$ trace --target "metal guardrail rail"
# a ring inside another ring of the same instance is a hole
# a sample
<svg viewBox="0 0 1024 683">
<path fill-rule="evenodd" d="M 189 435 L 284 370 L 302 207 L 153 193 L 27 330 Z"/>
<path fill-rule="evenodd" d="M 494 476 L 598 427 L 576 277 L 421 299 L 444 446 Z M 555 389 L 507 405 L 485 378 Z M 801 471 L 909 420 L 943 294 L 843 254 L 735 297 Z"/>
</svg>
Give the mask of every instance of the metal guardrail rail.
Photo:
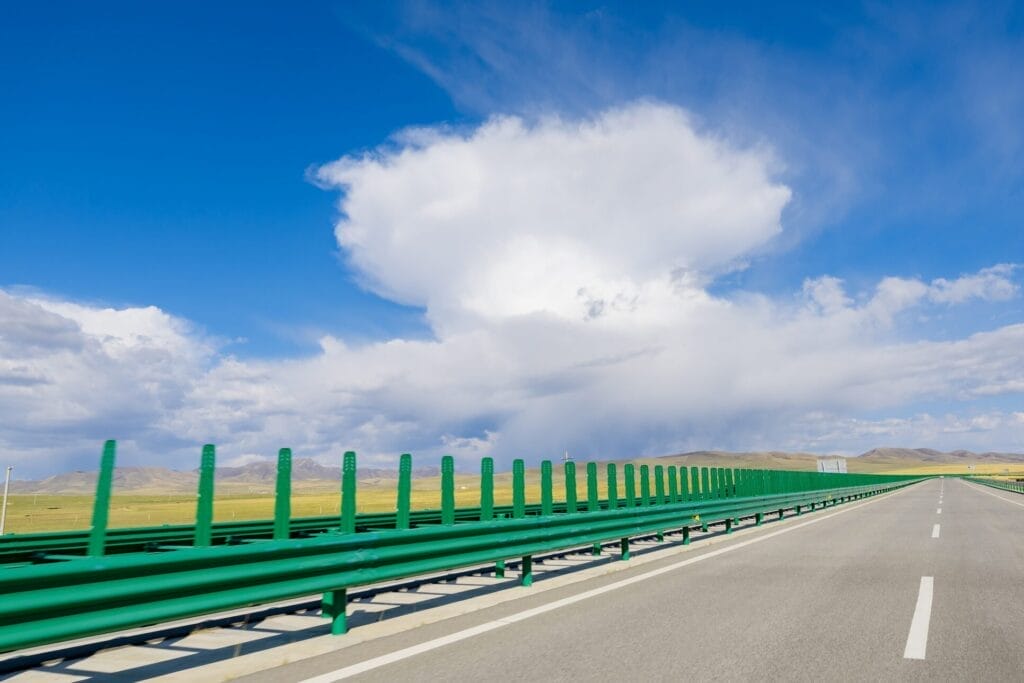
<svg viewBox="0 0 1024 683">
<path fill-rule="evenodd" d="M 994 488 L 1007 491 L 1024 494 L 1024 481 L 1019 480 L 1015 481 L 1009 481 L 980 477 L 967 477 L 966 480 L 985 485 Z"/>
<path fill-rule="evenodd" d="M 721 523 L 728 533 L 737 519 L 753 516 L 759 524 L 765 514 L 804 511 L 893 490 L 922 479 L 914 476 L 859 475 L 720 468 L 639 467 L 623 465 L 621 489 L 616 464 L 606 465 L 608 497 L 599 500 L 597 463 L 586 464 L 586 500 L 578 499 L 575 463 L 565 463 L 565 502 L 554 503 L 551 462 L 541 463 L 541 503 L 527 506 L 524 462 L 513 462 L 513 502 L 509 509 L 494 506 L 493 463 L 488 457 L 481 462 L 481 507 L 455 509 L 454 460 L 446 455 L 441 468 L 441 507 L 414 522 L 416 513 L 410 510 L 411 455 L 401 457 L 393 528 L 359 531 L 356 509 L 356 455 L 350 452 L 343 457 L 341 513 L 328 531 L 302 531 L 307 537 L 293 538 L 297 520 L 290 520 L 290 450 L 279 452 L 274 518 L 270 523 L 271 538 L 251 538 L 216 545 L 212 520 L 214 448 L 204 446 L 195 524 L 189 546 L 156 545 L 151 551 L 107 555 L 107 520 L 116 444 L 105 444 L 91 529 L 82 555 L 43 554 L 36 562 L 0 567 L 0 652 L 139 626 L 322 593 L 323 615 L 331 620 L 332 633 L 345 633 L 347 588 L 493 562 L 498 576 L 504 576 L 504 560 L 521 557 L 519 583 L 532 584 L 532 556 L 585 545 L 600 553 L 602 542 L 618 541 L 621 559 L 629 559 L 629 538 L 680 529 L 687 543 L 691 526 Z M 152 529 L 123 530 L 144 538 Z"/>
<path fill-rule="evenodd" d="M 86 555 L 91 531 L 83 530 L 68 531 L 9 534 L 0 537 L 0 570 L 3 565 L 46 562 L 50 556 Z M 194 542 L 196 526 L 189 524 L 177 524 L 145 527 L 119 528 L 108 529 L 105 544 L 105 554 L 154 551 L 164 546 L 190 545 Z M 211 544 L 233 544 L 247 540 L 269 539 L 274 537 L 274 521 L 265 519 L 211 523 Z M 339 528 L 339 515 L 322 515 L 290 519 L 290 537 L 299 538 L 331 531 Z M 384 513 L 356 513 L 354 526 L 356 532 L 396 528 L 396 512 Z M 410 510 L 410 526 L 414 527 L 441 523 L 441 509 Z M 459 522 L 479 520 L 480 511 L 479 507 L 459 507 L 454 510 L 455 520 Z M 497 516 L 512 516 L 512 505 L 496 505 L 493 510 Z M 526 515 L 540 514 L 540 504 L 526 505 Z M 554 504 L 554 513 L 565 512 L 567 508 L 564 502 Z"/>
</svg>

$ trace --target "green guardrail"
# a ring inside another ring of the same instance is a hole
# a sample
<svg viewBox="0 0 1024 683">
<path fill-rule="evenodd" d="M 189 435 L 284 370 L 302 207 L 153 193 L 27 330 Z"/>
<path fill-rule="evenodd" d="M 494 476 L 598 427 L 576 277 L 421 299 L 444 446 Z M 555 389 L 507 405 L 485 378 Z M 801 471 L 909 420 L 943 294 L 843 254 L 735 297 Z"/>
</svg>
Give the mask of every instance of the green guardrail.
<svg viewBox="0 0 1024 683">
<path fill-rule="evenodd" d="M 289 537 L 302 538 L 340 528 L 339 515 L 332 515 L 288 519 L 291 506 L 275 503 L 275 519 L 220 522 L 212 522 L 215 449 L 213 445 L 204 445 L 201 460 L 195 524 L 168 525 L 106 529 L 116 445 L 110 442 L 102 457 L 92 529 L 103 527 L 103 554 L 151 551 L 173 546 L 233 544 L 241 541 L 280 538 L 285 528 Z M 62 561 L 69 555 L 97 554 L 89 549 L 96 532 L 84 530 L 0 535 L 0 565 Z M 401 504 L 411 486 L 412 457 L 408 453 L 400 456 L 396 511 L 377 513 L 348 513 L 346 525 L 356 532 L 384 529 L 406 528 L 442 523 L 442 509 L 411 510 Z M 645 465 L 639 468 L 641 482 L 655 477 L 655 495 L 660 490 L 674 501 L 695 500 L 701 495 L 700 468 L 691 467 L 689 477 L 685 467 L 649 468 Z M 568 512 L 570 499 L 576 500 L 574 485 L 562 501 L 523 502 L 523 511 L 526 516 Z M 283 449 L 279 454 L 275 498 L 281 501 L 290 501 L 290 450 Z M 727 468 L 702 468 L 708 470 L 703 484 L 706 495 L 716 495 L 717 477 L 722 479 L 722 495 L 727 495 L 725 471 L 735 472 L 731 477 L 738 479 L 744 471 Z M 772 478 L 774 490 L 788 490 L 801 485 L 797 478 L 809 474 L 787 471 L 757 470 Z M 481 507 L 456 507 L 450 513 L 457 522 L 483 520 Z M 551 490 L 552 463 L 546 460 L 541 466 L 542 492 Z M 494 505 L 492 492 L 490 508 L 493 516 L 512 516 L 514 505 Z M 649 484 L 641 483 L 640 495 L 652 498 Z M 610 501 L 599 498 L 597 508 L 607 510 Z M 482 466 L 489 467 L 493 478 L 493 464 L 485 458 Z M 853 484 L 858 475 L 841 475 Z M 575 463 L 565 465 L 575 473 Z M 597 463 L 587 463 L 588 471 Z"/>
<path fill-rule="evenodd" d="M 481 464 L 481 499 L 472 521 L 461 521 L 454 504 L 454 460 L 445 455 L 441 470 L 441 507 L 435 521 L 414 526 L 415 513 L 410 509 L 411 455 L 401 458 L 393 529 L 358 531 L 356 509 L 356 455 L 350 451 L 343 456 L 340 513 L 331 530 L 295 539 L 290 516 L 290 450 L 280 450 L 271 539 L 242 539 L 238 543 L 215 545 L 212 520 L 214 448 L 204 446 L 196 520 L 190 546 L 161 546 L 155 551 L 106 555 L 108 532 L 106 527 L 115 451 L 114 441 L 105 444 L 92 522 L 84 555 L 45 555 L 45 562 L 0 568 L 0 652 L 318 593 L 323 593 L 323 615 L 331 620 L 331 633 L 345 633 L 347 588 L 494 562 L 496 575 L 503 576 L 505 559 L 521 557 L 520 584 L 532 584 L 532 555 L 586 546 L 598 554 L 603 543 L 618 541 L 621 559 L 629 559 L 630 538 L 680 530 L 687 544 L 691 527 L 724 524 L 727 534 L 741 518 L 754 518 L 759 525 L 767 514 L 812 510 L 886 492 L 919 481 L 922 477 L 844 474 L 702 467 L 622 466 L 606 466 L 607 498 L 599 499 L 597 463 L 586 463 L 586 498 L 578 497 L 575 464 L 565 463 L 565 501 L 555 504 L 550 461 L 541 464 L 540 504 L 527 505 L 524 461 L 513 462 L 513 501 L 507 513 L 494 505 L 493 461 L 486 457 Z"/>
<path fill-rule="evenodd" d="M 9 534 L 0 537 L 0 565 L 49 561 L 50 556 L 86 555 L 90 532 L 85 530 Z M 153 551 L 165 546 L 191 545 L 195 539 L 197 525 L 180 524 L 145 527 L 113 528 L 107 530 L 104 554 Z M 231 544 L 246 540 L 272 539 L 274 535 L 275 520 L 259 520 L 220 522 L 199 526 L 209 530 L 208 545 Z M 340 523 L 338 515 L 291 518 L 289 531 L 290 537 L 301 538 L 337 529 Z M 397 512 L 384 513 L 356 513 L 354 525 L 357 532 L 398 528 Z M 413 527 L 441 523 L 441 509 L 424 509 L 409 511 L 408 526 Z M 479 507 L 457 507 L 454 512 L 455 520 L 459 522 L 479 520 L 480 511 Z M 511 515 L 512 505 L 495 505 L 495 515 Z M 540 514 L 541 504 L 528 504 L 525 509 L 527 515 Z M 553 512 L 566 512 L 565 502 L 553 504 Z"/>
<path fill-rule="evenodd" d="M 965 477 L 966 480 L 985 485 L 994 488 L 1011 492 L 1024 494 L 1024 481 L 1010 481 L 979 477 Z"/>
</svg>

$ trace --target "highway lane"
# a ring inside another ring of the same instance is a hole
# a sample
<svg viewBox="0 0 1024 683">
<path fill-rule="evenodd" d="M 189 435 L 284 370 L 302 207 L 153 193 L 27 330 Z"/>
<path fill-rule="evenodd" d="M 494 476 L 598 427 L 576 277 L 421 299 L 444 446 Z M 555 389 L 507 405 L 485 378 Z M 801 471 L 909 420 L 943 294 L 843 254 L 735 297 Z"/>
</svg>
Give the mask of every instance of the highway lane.
<svg viewBox="0 0 1024 683">
<path fill-rule="evenodd" d="M 610 680 L 614 678 L 746 680 L 761 679 L 812 680 L 826 676 L 847 679 L 1019 680 L 1024 674 L 1024 612 L 1016 608 L 1024 598 L 1024 509 L 979 487 L 954 480 L 932 480 L 888 497 L 836 509 L 838 514 L 808 515 L 809 523 L 765 529 L 715 547 L 593 579 L 267 671 L 250 680 L 299 680 L 326 674 L 327 681 L 362 661 L 370 664 L 359 680 L 470 680 L 488 677 Z M 914 620 L 917 641 L 921 641 L 920 594 L 923 577 L 932 577 L 933 592 L 924 641 L 908 647 Z M 552 611 L 546 607 L 559 600 L 577 600 Z M 613 586 L 631 578 L 638 581 L 617 589 Z M 654 571 L 663 572 L 646 580 L 637 579 Z M 424 651 L 400 658 L 416 647 Z M 578 596 L 604 590 L 584 600 Z"/>
</svg>

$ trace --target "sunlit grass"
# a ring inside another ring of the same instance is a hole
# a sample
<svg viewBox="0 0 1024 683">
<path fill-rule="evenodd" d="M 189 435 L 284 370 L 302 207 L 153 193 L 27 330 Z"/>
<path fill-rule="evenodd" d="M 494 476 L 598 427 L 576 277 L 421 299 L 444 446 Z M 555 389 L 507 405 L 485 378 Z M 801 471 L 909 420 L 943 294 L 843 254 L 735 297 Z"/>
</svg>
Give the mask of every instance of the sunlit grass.
<svg viewBox="0 0 1024 683">
<path fill-rule="evenodd" d="M 7 533 L 24 533 L 88 528 L 92 518 L 93 496 L 64 494 L 17 494 L 8 498 Z M 196 500 L 194 495 L 179 493 L 116 495 L 111 498 L 110 527 L 130 527 L 187 524 L 194 523 Z M 235 490 L 215 496 L 214 521 L 269 519 L 273 517 L 274 497 L 271 492 L 241 493 Z M 324 490 L 322 483 L 315 492 L 304 491 L 299 483 L 291 497 L 292 518 L 339 514 L 340 493 Z M 396 482 L 392 480 L 360 481 L 357 492 L 357 510 L 361 512 L 388 512 L 396 510 Z M 1024 476 L 1024 467 L 1001 464 L 980 464 L 971 472 L 958 465 L 940 465 L 889 470 L 878 473 L 931 475 L 946 474 L 1007 475 L 1006 469 Z M 411 496 L 412 509 L 435 509 L 440 507 L 440 476 L 414 479 Z M 478 506 L 480 499 L 480 480 L 478 475 L 457 474 L 455 480 L 456 505 L 460 507 Z M 495 474 L 495 503 L 499 505 L 512 503 L 511 472 Z M 540 469 L 528 469 L 526 473 L 526 502 L 540 502 Z M 565 500 L 563 467 L 559 464 L 553 468 L 554 500 Z M 583 504 L 588 499 L 585 466 L 581 463 L 576 470 L 578 500 Z M 598 468 L 598 495 L 606 498 L 605 464 Z M 644 461 L 653 466 L 664 461 Z"/>
</svg>

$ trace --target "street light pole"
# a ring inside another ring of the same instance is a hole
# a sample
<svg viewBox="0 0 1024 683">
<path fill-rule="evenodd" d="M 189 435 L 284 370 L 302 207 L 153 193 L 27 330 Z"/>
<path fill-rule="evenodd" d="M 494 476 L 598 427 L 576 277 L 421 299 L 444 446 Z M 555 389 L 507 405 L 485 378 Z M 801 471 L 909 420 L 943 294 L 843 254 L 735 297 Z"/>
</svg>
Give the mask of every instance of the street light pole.
<svg viewBox="0 0 1024 683">
<path fill-rule="evenodd" d="M 2 510 L 0 510 L 0 537 L 4 534 L 9 487 L 11 475 L 14 466 L 8 466 L 6 469 L 6 475 L 2 505 Z"/>
</svg>

